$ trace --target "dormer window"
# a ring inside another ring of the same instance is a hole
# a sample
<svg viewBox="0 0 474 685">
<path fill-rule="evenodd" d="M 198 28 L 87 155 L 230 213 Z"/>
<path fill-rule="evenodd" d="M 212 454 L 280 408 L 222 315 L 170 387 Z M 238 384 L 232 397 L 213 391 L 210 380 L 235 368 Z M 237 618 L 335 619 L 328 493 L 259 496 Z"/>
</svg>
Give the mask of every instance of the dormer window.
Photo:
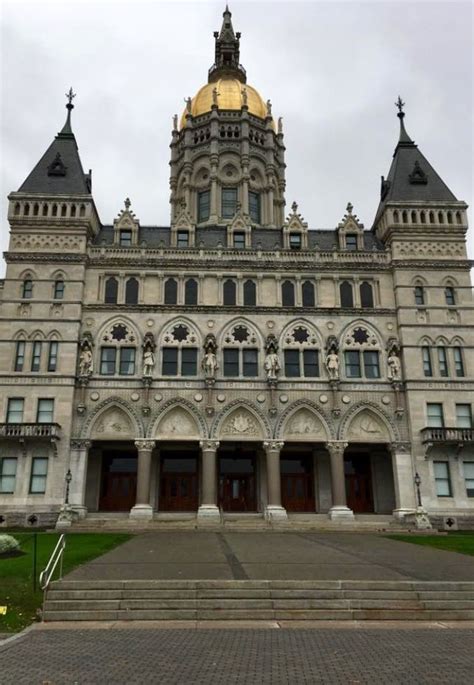
<svg viewBox="0 0 474 685">
<path fill-rule="evenodd" d="M 177 236 L 177 247 L 180 248 L 185 248 L 189 247 L 189 231 L 178 231 Z"/>
<path fill-rule="evenodd" d="M 120 239 L 119 243 L 121 247 L 131 247 L 132 243 L 132 231 L 127 229 L 123 229 L 121 230 L 120 231 Z"/>
<path fill-rule="evenodd" d="M 358 247 L 357 235 L 355 234 L 347 234 L 345 239 L 346 249 L 350 251 L 356 251 Z"/>
<path fill-rule="evenodd" d="M 222 188 L 222 203 L 221 212 L 222 218 L 227 219 L 233 218 L 236 213 L 237 209 L 237 188 Z"/>
<path fill-rule="evenodd" d="M 251 220 L 256 224 L 260 224 L 261 220 L 261 211 L 260 194 L 256 192 L 249 192 L 249 212 Z"/>
<path fill-rule="evenodd" d="M 301 248 L 302 243 L 301 238 L 301 234 L 299 233 L 290 233 L 290 238 L 289 243 L 291 251 L 292 250 L 300 250 Z"/>
<path fill-rule="evenodd" d="M 236 249 L 244 249 L 245 247 L 245 233 L 243 232 L 234 232 L 233 235 L 233 247 Z"/>
</svg>

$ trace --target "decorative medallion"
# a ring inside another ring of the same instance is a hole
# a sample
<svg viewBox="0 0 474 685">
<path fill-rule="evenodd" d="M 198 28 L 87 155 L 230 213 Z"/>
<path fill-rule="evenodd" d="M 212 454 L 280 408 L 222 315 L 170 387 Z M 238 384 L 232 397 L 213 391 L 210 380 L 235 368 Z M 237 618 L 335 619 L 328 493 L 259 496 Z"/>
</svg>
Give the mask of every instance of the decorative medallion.
<svg viewBox="0 0 474 685">
<path fill-rule="evenodd" d="M 211 319 L 207 321 L 207 325 L 210 329 L 214 328 L 215 323 L 213 319 L 212 321 Z"/>
<path fill-rule="evenodd" d="M 286 403 L 288 402 L 288 396 L 284 394 L 282 394 L 279 399 L 281 403 L 285 404 Z"/>
<path fill-rule="evenodd" d="M 342 402 L 345 404 L 351 403 L 350 402 L 351 400 L 349 396 L 348 395 L 344 395 L 342 398 Z"/>
<path fill-rule="evenodd" d="M 219 401 L 221 403 L 225 401 L 226 397 L 224 394 L 221 394 L 217 395 L 217 401 Z"/>
<path fill-rule="evenodd" d="M 90 399 L 93 401 L 97 401 L 100 397 L 100 396 L 98 392 L 92 392 L 90 396 Z"/>
<path fill-rule="evenodd" d="M 154 323 L 153 319 L 148 319 L 147 322 L 146 321 L 148 327 L 152 327 L 154 324 Z"/>
<path fill-rule="evenodd" d="M 163 398 L 164 397 L 160 394 L 155 394 L 154 399 L 157 402 L 161 402 Z"/>
<path fill-rule="evenodd" d="M 381 400 L 383 404 L 387 405 L 390 404 L 390 397 L 388 395 L 384 395 Z"/>
<path fill-rule="evenodd" d="M 275 322 L 271 320 L 270 320 L 266 322 L 266 324 L 269 329 L 273 329 L 275 325 Z"/>
<path fill-rule="evenodd" d="M 387 329 L 390 331 L 392 331 L 394 327 L 393 323 L 389 322 L 387 324 Z"/>
<path fill-rule="evenodd" d="M 138 401 L 140 396 L 139 395 L 137 392 L 135 392 L 131 394 L 131 398 L 133 402 Z"/>
<path fill-rule="evenodd" d="M 95 323 L 95 320 L 92 318 L 87 318 L 85 322 L 88 327 L 93 327 Z"/>
<path fill-rule="evenodd" d="M 324 394 L 323 394 L 319 396 L 319 400 L 322 404 L 326 404 L 328 401 L 328 396 Z"/>
<path fill-rule="evenodd" d="M 201 402 L 203 398 L 203 395 L 200 393 L 196 393 L 194 396 L 194 400 L 197 402 Z"/>
<path fill-rule="evenodd" d="M 326 325 L 329 330 L 333 330 L 334 328 L 334 324 L 335 326 L 334 322 L 330 321 L 329 320 L 326 324 Z"/>
<path fill-rule="evenodd" d="M 263 394 L 259 394 L 256 399 L 260 403 L 264 403 L 266 398 L 267 397 Z"/>
</svg>

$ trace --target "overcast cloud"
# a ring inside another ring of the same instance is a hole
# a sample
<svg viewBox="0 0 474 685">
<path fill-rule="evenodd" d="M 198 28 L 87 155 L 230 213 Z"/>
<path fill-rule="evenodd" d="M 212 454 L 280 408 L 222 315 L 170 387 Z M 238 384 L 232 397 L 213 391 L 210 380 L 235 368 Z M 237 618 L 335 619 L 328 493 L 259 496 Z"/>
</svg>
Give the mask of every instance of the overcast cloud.
<svg viewBox="0 0 474 685">
<path fill-rule="evenodd" d="M 406 102 L 406 128 L 413 139 L 456 196 L 472 204 L 472 6 L 470 2 L 245 2 L 234 0 L 230 3 L 235 30 L 241 31 L 241 61 L 247 69 L 248 81 L 273 103 L 273 115 L 283 117 L 287 158 L 287 209 L 295 199 L 310 228 L 335 228 L 349 200 L 367 228 L 371 226 L 379 198 L 380 176 L 387 174 L 398 135 L 395 101 L 399 93 Z M 7 193 L 18 188 L 65 122 L 65 94 L 71 85 L 76 93 L 73 126 L 84 168 L 93 170 L 93 194 L 103 223 L 111 223 L 128 195 L 141 224 L 169 225 L 169 148 L 172 114 L 182 112 L 185 96 L 192 95 L 207 81 L 207 71 L 213 61 L 213 31 L 220 28 L 224 2 L 18 2 L 2 4 L 1 50 L 2 64 L 1 139 L 2 166 L 0 250 L 8 248 Z M 474 236 L 471 228 L 470 253 L 474 258 Z"/>
</svg>

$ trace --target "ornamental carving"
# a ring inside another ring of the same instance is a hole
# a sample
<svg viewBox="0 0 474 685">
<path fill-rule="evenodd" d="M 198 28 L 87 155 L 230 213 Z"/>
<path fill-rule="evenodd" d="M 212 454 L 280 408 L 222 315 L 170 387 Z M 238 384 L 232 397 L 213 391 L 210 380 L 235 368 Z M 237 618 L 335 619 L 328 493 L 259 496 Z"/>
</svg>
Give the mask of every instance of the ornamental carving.
<svg viewBox="0 0 474 685">
<path fill-rule="evenodd" d="M 257 422 L 250 412 L 242 409 L 235 412 L 225 420 L 222 430 L 223 435 L 257 436 L 261 433 Z"/>
<path fill-rule="evenodd" d="M 121 439 L 125 436 L 131 436 L 133 431 L 130 419 L 124 411 L 117 407 L 113 407 L 102 414 L 97 421 L 91 434 L 101 437 L 107 436 L 115 436 L 119 435 Z"/>
<path fill-rule="evenodd" d="M 157 432 L 160 437 L 165 436 L 171 437 L 176 436 L 191 438 L 196 436 L 199 437 L 199 433 L 195 421 L 186 410 L 180 407 L 177 407 L 167 413 L 165 417 L 160 421 Z"/>
<path fill-rule="evenodd" d="M 36 250 L 34 251 L 42 250 L 55 251 L 53 250 L 64 251 L 75 251 L 79 250 L 84 246 L 84 242 L 81 238 L 77 238 L 68 236 L 40 235 L 18 235 L 12 237 L 11 248 L 14 250 Z"/>
<path fill-rule="evenodd" d="M 304 408 L 299 410 L 290 418 L 286 432 L 289 435 L 298 436 L 321 435 L 324 431 L 323 427 L 319 419 L 311 412 L 307 409 Z"/>
<path fill-rule="evenodd" d="M 353 441 L 375 441 L 390 442 L 390 437 L 384 424 L 376 415 L 369 411 L 362 411 L 352 420 L 348 432 L 348 438 Z"/>
</svg>

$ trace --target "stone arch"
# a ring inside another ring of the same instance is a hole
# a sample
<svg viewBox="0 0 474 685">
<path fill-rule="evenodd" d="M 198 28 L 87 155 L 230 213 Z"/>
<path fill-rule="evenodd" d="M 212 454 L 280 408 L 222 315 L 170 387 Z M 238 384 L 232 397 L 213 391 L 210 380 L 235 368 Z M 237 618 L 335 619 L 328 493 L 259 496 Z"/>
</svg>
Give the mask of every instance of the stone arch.
<svg viewBox="0 0 474 685">
<path fill-rule="evenodd" d="M 27 332 L 23 329 L 22 329 L 18 331 L 13 335 L 13 340 L 27 340 L 28 336 Z"/>
<path fill-rule="evenodd" d="M 133 440 L 144 437 L 143 423 L 135 412 L 124 399 L 117 397 L 111 397 L 100 403 L 90 415 L 85 422 L 81 431 L 81 437 L 89 439 L 116 439 Z"/>
<path fill-rule="evenodd" d="M 426 335 L 422 335 L 424 336 L 419 340 L 418 345 L 421 346 L 432 346 L 434 343 L 433 339 L 430 337 Z"/>
<path fill-rule="evenodd" d="M 381 350 L 383 347 L 383 336 L 377 327 L 372 323 L 364 319 L 360 318 L 352 321 L 343 328 L 340 334 L 339 340 L 341 348 L 345 347 L 344 346 L 345 340 L 346 335 L 352 330 L 359 327 L 363 327 L 367 329 L 376 338 Z"/>
<path fill-rule="evenodd" d="M 420 275 L 415 275 L 411 280 L 411 285 L 414 286 L 426 286 L 429 284 L 428 283 L 427 279 Z"/>
<path fill-rule="evenodd" d="M 286 345 L 286 338 L 291 332 L 295 328 L 299 326 L 305 327 L 314 334 L 317 339 L 317 344 L 321 350 L 323 347 L 323 338 L 317 326 L 306 318 L 295 318 L 286 325 L 281 332 L 279 341 L 280 349 L 284 349 Z"/>
<path fill-rule="evenodd" d="M 450 276 L 446 276 L 442 279 L 441 284 L 443 286 L 458 287 L 458 282 L 454 276 L 448 275 Z"/>
<path fill-rule="evenodd" d="M 46 337 L 47 340 L 51 340 L 58 341 L 62 340 L 62 337 L 58 330 L 54 329 L 50 331 L 49 331 Z"/>
<path fill-rule="evenodd" d="M 196 410 L 192 403 L 182 398 L 172 398 L 161 407 L 159 412 L 149 424 L 147 432 L 147 437 L 151 439 L 162 440 L 181 440 L 185 439 L 194 440 L 206 439 L 208 432 L 208 428 L 203 418 Z"/>
<path fill-rule="evenodd" d="M 449 341 L 447 337 L 442 335 L 441 335 L 436 338 L 435 343 L 436 346 L 447 346 L 449 345 Z"/>
<path fill-rule="evenodd" d="M 178 316 L 164 323 L 160 329 L 157 335 L 157 339 L 162 345 L 162 340 L 167 331 L 172 330 L 176 325 L 183 324 L 187 326 L 196 338 L 196 346 L 201 347 L 202 342 L 202 338 L 201 333 L 199 329 L 193 321 L 189 318 L 185 316 Z"/>
<path fill-rule="evenodd" d="M 306 400 L 300 400 L 295 402 L 286 409 L 279 419 L 275 431 L 275 439 L 288 441 L 323 442 L 335 439 L 335 432 L 334 427 L 325 415 L 323 411 L 314 403 Z"/>
<path fill-rule="evenodd" d="M 465 345 L 465 341 L 464 340 L 461 336 L 457 335 L 451 339 L 450 344 L 452 346 L 458 346 L 462 347 Z"/>
<path fill-rule="evenodd" d="M 250 330 L 254 332 L 257 338 L 257 345 L 261 350 L 264 345 L 264 337 L 261 332 L 257 325 L 245 317 L 239 316 L 226 322 L 217 334 L 216 336 L 219 342 L 219 347 L 225 346 L 224 336 L 226 335 L 228 331 L 232 329 L 236 326 L 241 325 L 247 326 Z"/>
<path fill-rule="evenodd" d="M 340 424 L 338 432 L 338 439 L 351 443 L 360 442 L 364 443 L 371 442 L 377 443 L 400 442 L 399 430 L 391 418 L 379 407 L 374 403 L 364 402 L 356 405 L 345 415 Z"/>
<path fill-rule="evenodd" d="M 245 400 L 236 400 L 227 405 L 216 417 L 211 427 L 211 438 L 220 440 L 259 441 L 270 439 L 273 431 L 267 419 L 252 402 Z"/>
<path fill-rule="evenodd" d="M 35 271 L 33 269 L 29 268 L 20 273 L 18 277 L 18 279 L 23 280 L 33 280 L 37 279 L 37 275 Z"/>
<path fill-rule="evenodd" d="M 45 334 L 40 330 L 38 329 L 31 332 L 28 337 L 31 340 L 35 340 L 42 341 L 46 339 Z"/>
<path fill-rule="evenodd" d="M 97 341 L 100 343 L 105 332 L 114 325 L 122 323 L 130 327 L 133 332 L 135 336 L 137 347 L 141 337 L 135 323 L 129 317 L 115 314 L 109 319 L 104 322 L 98 332 L 97 337 Z"/>
</svg>

